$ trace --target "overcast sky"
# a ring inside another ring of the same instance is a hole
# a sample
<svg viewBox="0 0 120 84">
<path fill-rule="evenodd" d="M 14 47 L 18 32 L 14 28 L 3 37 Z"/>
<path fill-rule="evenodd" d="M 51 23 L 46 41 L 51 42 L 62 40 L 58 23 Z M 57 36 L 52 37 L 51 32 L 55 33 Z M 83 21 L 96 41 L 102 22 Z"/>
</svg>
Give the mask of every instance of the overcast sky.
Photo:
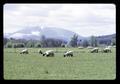
<svg viewBox="0 0 120 84">
<path fill-rule="evenodd" d="M 77 33 L 82 36 L 87 36 L 94 35 L 98 36 L 99 35 L 103 35 L 112 34 L 116 32 L 116 8 L 114 4 L 5 4 L 4 7 L 4 33 L 11 33 L 22 29 L 23 28 L 31 26 L 41 26 L 52 27 L 64 28 L 65 29 L 70 30 Z"/>
</svg>

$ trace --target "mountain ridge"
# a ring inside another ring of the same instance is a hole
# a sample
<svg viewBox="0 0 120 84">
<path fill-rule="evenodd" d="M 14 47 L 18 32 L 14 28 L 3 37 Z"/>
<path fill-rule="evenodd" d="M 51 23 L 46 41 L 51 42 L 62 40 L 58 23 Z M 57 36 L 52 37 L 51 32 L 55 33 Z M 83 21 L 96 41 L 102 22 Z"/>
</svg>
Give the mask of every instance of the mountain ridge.
<svg viewBox="0 0 120 84">
<path fill-rule="evenodd" d="M 71 38 L 74 34 L 78 35 L 78 40 L 81 40 L 88 39 L 86 40 L 90 39 L 90 35 L 89 37 L 84 37 L 72 31 L 71 31 L 64 29 L 52 27 L 40 27 L 36 26 L 34 27 L 26 27 L 13 33 L 5 33 L 4 36 L 6 38 L 10 38 L 21 39 L 32 40 L 30 39 L 36 40 L 40 40 L 40 37 L 43 35 L 47 38 L 60 39 L 68 42 L 68 40 L 69 42 Z M 100 40 L 105 39 L 110 39 L 117 36 L 115 35 L 117 34 L 108 34 L 110 35 L 95 36 L 96 38 Z"/>
<path fill-rule="evenodd" d="M 74 32 L 67 30 L 59 28 L 51 27 L 43 27 L 45 28 L 37 27 L 28 27 L 30 28 L 25 28 L 21 30 L 14 32 L 15 33 L 4 34 L 4 37 L 8 38 L 23 39 L 23 38 L 28 40 L 31 39 L 36 40 L 40 40 L 40 37 L 43 35 L 47 38 L 61 39 L 64 40 L 69 41 L 71 37 L 75 34 L 79 36 L 78 37 L 79 39 L 83 39 L 85 38 L 81 36 Z"/>
</svg>

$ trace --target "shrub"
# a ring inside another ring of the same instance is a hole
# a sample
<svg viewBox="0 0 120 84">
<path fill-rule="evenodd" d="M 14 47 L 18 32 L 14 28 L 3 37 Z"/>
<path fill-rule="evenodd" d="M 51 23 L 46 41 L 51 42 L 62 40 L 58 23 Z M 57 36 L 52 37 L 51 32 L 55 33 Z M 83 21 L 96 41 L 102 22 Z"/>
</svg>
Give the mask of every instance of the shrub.
<svg viewBox="0 0 120 84">
<path fill-rule="evenodd" d="M 41 44 L 40 43 L 36 43 L 35 46 L 37 48 L 41 47 Z"/>
<path fill-rule="evenodd" d="M 9 42 L 6 44 L 6 48 L 12 48 L 12 44 L 13 43 Z"/>
</svg>

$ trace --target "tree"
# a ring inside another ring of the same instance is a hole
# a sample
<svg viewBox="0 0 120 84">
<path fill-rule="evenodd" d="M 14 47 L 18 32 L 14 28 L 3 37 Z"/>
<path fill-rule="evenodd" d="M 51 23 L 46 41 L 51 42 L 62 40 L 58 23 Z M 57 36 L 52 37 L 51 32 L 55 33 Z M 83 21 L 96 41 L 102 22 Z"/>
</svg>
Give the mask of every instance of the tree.
<svg viewBox="0 0 120 84">
<path fill-rule="evenodd" d="M 9 40 L 10 39 L 4 38 L 4 45 L 6 45 Z"/>
<path fill-rule="evenodd" d="M 60 47 L 62 43 L 62 40 L 59 39 L 47 38 L 46 41 L 47 46 L 45 47 Z"/>
<path fill-rule="evenodd" d="M 25 44 L 23 43 L 13 43 L 13 48 L 21 48 L 25 47 Z"/>
<path fill-rule="evenodd" d="M 94 47 L 98 46 L 98 42 L 96 37 L 95 36 L 91 36 L 90 43 L 91 46 Z"/>
<path fill-rule="evenodd" d="M 7 42 L 6 47 L 8 48 L 12 48 L 12 42 Z"/>
<path fill-rule="evenodd" d="M 41 47 L 41 43 L 39 42 L 38 41 L 35 45 L 36 48 L 40 48 Z"/>
<path fill-rule="evenodd" d="M 41 47 L 46 47 L 47 45 L 46 37 L 43 35 L 39 38 L 41 38 L 40 44 L 41 42 Z"/>
<path fill-rule="evenodd" d="M 34 44 L 31 40 L 27 42 L 29 43 L 26 44 L 26 47 L 30 47 L 28 48 L 34 47 Z"/>
<path fill-rule="evenodd" d="M 77 46 L 78 36 L 79 35 L 74 34 L 69 43 L 70 46 L 75 47 Z"/>
<path fill-rule="evenodd" d="M 77 45 L 77 46 L 81 46 L 82 44 L 81 45 L 82 41 L 83 40 L 78 40 Z"/>
<path fill-rule="evenodd" d="M 116 45 L 116 38 L 112 38 L 111 45 Z"/>
<path fill-rule="evenodd" d="M 62 42 L 61 47 L 65 47 L 65 44 L 63 43 Z"/>
<path fill-rule="evenodd" d="M 89 46 L 89 42 L 87 40 L 83 40 L 82 45 L 84 47 L 85 47 Z"/>
</svg>

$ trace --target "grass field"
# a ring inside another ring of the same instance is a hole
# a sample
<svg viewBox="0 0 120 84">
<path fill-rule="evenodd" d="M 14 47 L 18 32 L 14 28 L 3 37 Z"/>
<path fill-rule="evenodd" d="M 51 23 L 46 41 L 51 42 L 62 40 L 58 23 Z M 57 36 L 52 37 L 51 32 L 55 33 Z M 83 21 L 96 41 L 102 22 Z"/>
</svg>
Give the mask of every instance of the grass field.
<svg viewBox="0 0 120 84">
<path fill-rule="evenodd" d="M 112 49 L 112 53 L 88 53 L 89 49 L 85 49 L 69 48 L 53 48 L 51 49 L 56 50 L 55 57 L 44 57 L 41 55 L 37 53 L 38 49 L 39 48 L 29 48 L 30 53 L 26 55 L 27 54 L 19 54 L 19 51 L 23 49 L 22 48 L 16 49 L 16 53 L 15 54 L 15 49 L 8 48 L 4 48 L 4 58 L 3 56 L 4 65 L 3 63 L 4 69 L 4 79 L 12 79 L 17 80 L 21 79 L 26 80 L 24 79 L 31 80 L 105 80 L 113 79 L 113 81 L 116 77 L 116 52 L 115 48 Z M 63 57 L 63 53 L 67 50 L 73 50 L 74 52 L 74 57 Z M 43 48 L 42 50 L 44 51 L 50 49 L 48 48 Z"/>
</svg>

